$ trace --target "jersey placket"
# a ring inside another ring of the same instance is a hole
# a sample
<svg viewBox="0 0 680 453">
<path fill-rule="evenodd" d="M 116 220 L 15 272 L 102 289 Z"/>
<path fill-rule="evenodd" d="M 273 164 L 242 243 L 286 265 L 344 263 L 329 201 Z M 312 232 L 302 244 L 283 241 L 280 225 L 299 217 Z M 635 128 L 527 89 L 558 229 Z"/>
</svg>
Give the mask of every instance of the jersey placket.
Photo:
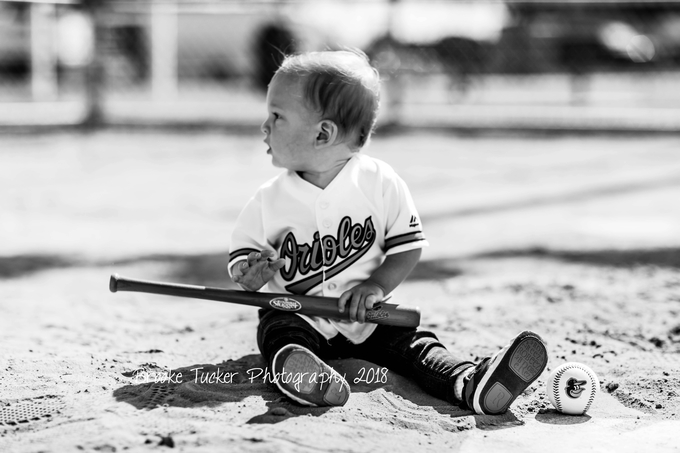
<svg viewBox="0 0 680 453">
<path fill-rule="evenodd" d="M 327 283 L 326 278 L 326 271 L 334 263 L 326 263 L 326 256 L 330 255 L 327 250 L 327 246 L 323 238 L 329 235 L 333 238 L 333 229 L 336 225 L 334 219 L 331 204 L 328 200 L 327 194 L 324 192 L 317 198 L 315 210 L 317 223 L 320 239 L 320 244 L 323 256 L 322 275 L 322 286 L 324 295 L 329 295 L 326 293 L 334 291 L 338 286 L 334 283 Z"/>
</svg>

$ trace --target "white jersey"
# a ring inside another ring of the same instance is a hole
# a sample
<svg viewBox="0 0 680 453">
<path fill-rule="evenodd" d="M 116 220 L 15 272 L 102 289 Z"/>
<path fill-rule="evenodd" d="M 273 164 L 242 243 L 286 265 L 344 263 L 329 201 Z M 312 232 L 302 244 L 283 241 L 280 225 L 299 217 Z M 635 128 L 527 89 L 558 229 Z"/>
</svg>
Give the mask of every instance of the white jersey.
<svg viewBox="0 0 680 453">
<path fill-rule="evenodd" d="M 253 251 L 273 250 L 287 263 L 263 289 L 269 292 L 331 297 L 335 298 L 368 278 L 384 262 L 385 256 L 423 247 L 427 245 L 416 209 L 407 186 L 388 164 L 357 152 L 327 187 L 322 189 L 304 180 L 293 171 L 283 173 L 262 185 L 240 214 L 230 244 L 229 270 Z M 375 329 L 376 324 L 332 320 L 299 314 L 327 339 L 335 337 L 338 332 L 357 344 L 366 340 Z"/>
</svg>

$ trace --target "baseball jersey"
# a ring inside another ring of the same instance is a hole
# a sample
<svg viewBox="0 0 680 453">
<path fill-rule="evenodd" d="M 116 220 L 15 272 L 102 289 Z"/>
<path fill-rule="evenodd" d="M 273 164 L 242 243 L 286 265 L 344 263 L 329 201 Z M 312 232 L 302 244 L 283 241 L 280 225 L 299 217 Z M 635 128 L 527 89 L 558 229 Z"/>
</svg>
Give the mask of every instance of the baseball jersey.
<svg viewBox="0 0 680 453">
<path fill-rule="evenodd" d="M 248 202 L 238 217 L 231 239 L 229 269 L 253 251 L 272 250 L 285 260 L 285 265 L 262 289 L 269 292 L 331 297 L 337 298 L 346 291 L 368 279 L 388 255 L 428 246 L 413 200 L 407 186 L 388 164 L 357 152 L 326 188 L 322 189 L 304 180 L 295 171 L 287 171 L 263 184 Z M 329 340 L 340 333 L 356 344 L 364 342 L 376 328 L 376 324 L 334 320 L 298 314 Z"/>
</svg>

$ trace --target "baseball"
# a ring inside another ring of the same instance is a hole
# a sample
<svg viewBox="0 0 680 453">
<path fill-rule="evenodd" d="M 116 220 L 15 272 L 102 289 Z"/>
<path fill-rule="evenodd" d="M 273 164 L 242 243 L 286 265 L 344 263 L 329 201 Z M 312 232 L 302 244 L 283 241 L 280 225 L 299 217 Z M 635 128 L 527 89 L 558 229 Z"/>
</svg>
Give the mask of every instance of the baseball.
<svg viewBox="0 0 680 453">
<path fill-rule="evenodd" d="M 590 409 L 600 384 L 598 378 L 591 368 L 583 364 L 575 362 L 569 362 L 561 365 L 552 371 L 549 376 L 547 383 L 547 394 L 552 405 L 561 413 L 572 415 L 583 415 Z"/>
</svg>

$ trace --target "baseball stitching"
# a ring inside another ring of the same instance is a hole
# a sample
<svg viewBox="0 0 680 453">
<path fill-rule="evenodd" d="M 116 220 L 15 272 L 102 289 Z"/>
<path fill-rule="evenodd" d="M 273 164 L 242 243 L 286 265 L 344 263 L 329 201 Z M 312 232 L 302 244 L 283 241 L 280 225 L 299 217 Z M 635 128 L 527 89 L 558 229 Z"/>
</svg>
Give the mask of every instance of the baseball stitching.
<svg viewBox="0 0 680 453">
<path fill-rule="evenodd" d="M 587 404 L 583 412 L 585 414 L 589 409 L 595 397 L 597 389 L 596 388 L 596 377 L 591 374 L 590 370 L 583 370 L 587 373 L 591 380 L 591 394 Z"/>
<path fill-rule="evenodd" d="M 594 400 L 596 393 L 596 380 L 590 370 L 585 368 L 578 365 L 572 365 L 561 370 L 556 373 L 555 378 L 553 382 L 553 394 L 555 398 L 555 402 L 558 410 L 562 411 L 561 405 L 560 394 L 560 385 L 559 383 L 562 376 L 567 370 L 575 368 L 583 371 L 587 374 L 590 379 L 591 386 L 590 387 L 590 396 L 586 405 L 581 415 L 585 414 L 589 409 L 591 405 Z"/>
<path fill-rule="evenodd" d="M 566 371 L 569 367 L 564 367 L 563 369 L 557 372 L 553 381 L 553 395 L 555 398 L 556 408 L 561 412 L 562 410 L 560 396 L 559 383 L 562 376 Z"/>
</svg>

